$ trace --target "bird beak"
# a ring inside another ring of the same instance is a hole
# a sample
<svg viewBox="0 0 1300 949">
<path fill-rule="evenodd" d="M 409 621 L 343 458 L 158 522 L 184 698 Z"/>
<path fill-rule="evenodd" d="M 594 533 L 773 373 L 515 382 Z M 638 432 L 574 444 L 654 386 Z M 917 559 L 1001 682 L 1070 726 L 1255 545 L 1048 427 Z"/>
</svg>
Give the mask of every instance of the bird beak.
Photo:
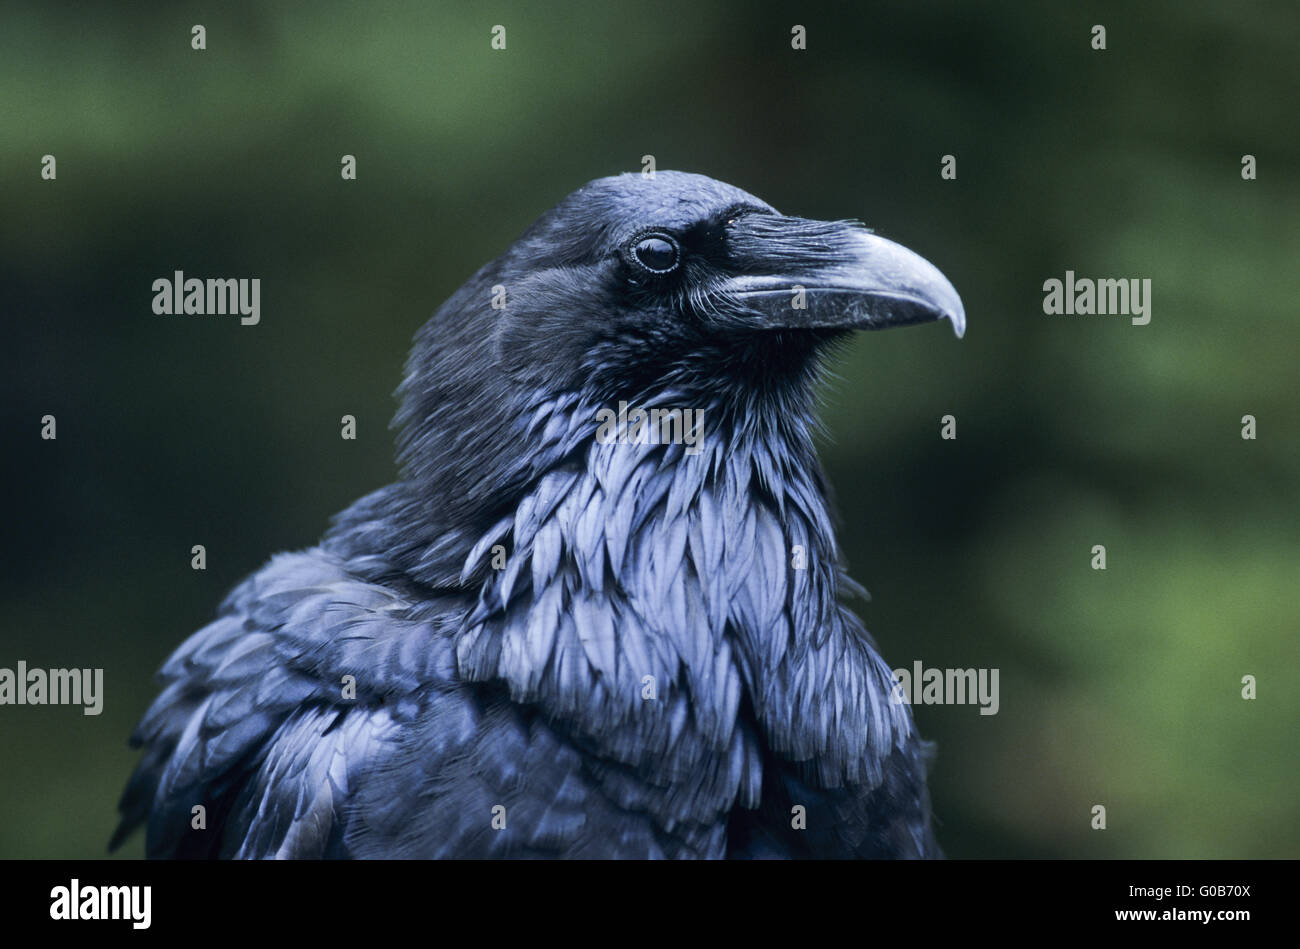
<svg viewBox="0 0 1300 949">
<path fill-rule="evenodd" d="M 958 337 L 965 333 L 965 312 L 959 296 L 947 278 L 933 264 L 906 248 L 848 222 L 822 222 L 776 215 L 748 215 L 729 224 L 729 240 L 733 249 L 733 264 L 743 270 L 727 280 L 722 291 L 738 302 L 747 325 L 776 329 L 880 329 L 947 319 Z"/>
</svg>

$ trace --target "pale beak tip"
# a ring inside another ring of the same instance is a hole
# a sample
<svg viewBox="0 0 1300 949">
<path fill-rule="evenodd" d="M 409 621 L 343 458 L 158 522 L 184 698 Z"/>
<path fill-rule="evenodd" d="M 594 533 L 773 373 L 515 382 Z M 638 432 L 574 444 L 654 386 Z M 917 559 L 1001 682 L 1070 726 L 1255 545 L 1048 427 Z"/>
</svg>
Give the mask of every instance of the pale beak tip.
<svg viewBox="0 0 1300 949">
<path fill-rule="evenodd" d="M 950 320 L 955 335 L 958 339 L 963 338 L 966 330 L 966 316 L 963 308 L 959 303 L 957 307 L 954 311 L 948 313 L 946 317 Z"/>
</svg>

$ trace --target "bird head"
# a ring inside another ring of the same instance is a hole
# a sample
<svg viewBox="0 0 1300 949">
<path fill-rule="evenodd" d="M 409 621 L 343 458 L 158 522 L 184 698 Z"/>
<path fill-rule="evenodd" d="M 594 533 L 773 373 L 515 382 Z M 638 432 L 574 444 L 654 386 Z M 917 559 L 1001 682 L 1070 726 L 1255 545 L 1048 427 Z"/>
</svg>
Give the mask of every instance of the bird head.
<svg viewBox="0 0 1300 949">
<path fill-rule="evenodd" d="M 729 365 L 778 376 L 785 365 L 797 370 L 823 343 L 856 330 L 873 330 L 946 319 L 960 337 L 966 319 L 959 295 L 939 270 L 919 255 L 848 220 L 822 221 L 784 215 L 751 194 L 705 176 L 667 171 L 655 175 L 627 174 L 595 180 L 573 193 L 535 223 L 497 263 L 491 278 L 505 294 L 492 325 L 501 366 L 545 386 L 649 386 L 707 373 L 713 386 Z"/>
<path fill-rule="evenodd" d="M 948 280 L 924 258 L 852 221 L 819 221 L 785 215 L 751 194 L 705 176 L 665 171 L 652 176 L 627 174 L 590 181 L 543 215 L 503 254 L 482 268 L 442 305 L 418 334 L 399 393 L 399 458 L 406 483 L 415 486 L 408 519 L 452 516 L 469 522 L 505 509 L 531 482 L 592 436 L 594 407 L 672 397 L 678 404 L 711 405 L 710 420 L 729 415 L 732 423 L 750 427 L 750 417 L 811 414 L 807 394 L 820 351 L 851 333 L 947 319 L 960 337 L 966 320 L 960 298 Z"/>
</svg>

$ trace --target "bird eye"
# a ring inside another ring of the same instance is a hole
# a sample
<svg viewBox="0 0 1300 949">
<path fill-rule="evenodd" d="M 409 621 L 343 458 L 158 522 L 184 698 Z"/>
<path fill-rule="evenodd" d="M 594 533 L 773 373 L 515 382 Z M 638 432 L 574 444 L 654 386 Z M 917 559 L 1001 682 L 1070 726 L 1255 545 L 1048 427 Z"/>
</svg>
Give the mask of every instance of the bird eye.
<svg viewBox="0 0 1300 949">
<path fill-rule="evenodd" d="M 675 268 L 679 258 L 678 248 L 672 240 L 663 235 L 650 235 L 639 240 L 634 247 L 634 254 L 638 262 L 648 270 L 658 273 L 666 273 Z"/>
</svg>

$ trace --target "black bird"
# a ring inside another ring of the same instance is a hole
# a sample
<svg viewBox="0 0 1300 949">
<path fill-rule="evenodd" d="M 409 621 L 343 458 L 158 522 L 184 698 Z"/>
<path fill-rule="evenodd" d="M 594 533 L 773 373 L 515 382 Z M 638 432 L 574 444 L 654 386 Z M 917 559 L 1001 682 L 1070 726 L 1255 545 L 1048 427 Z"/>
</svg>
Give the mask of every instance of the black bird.
<svg viewBox="0 0 1300 949">
<path fill-rule="evenodd" d="M 278 555 L 229 594 L 217 619 L 187 640 L 162 667 L 163 690 L 131 737 L 145 754 L 123 794 L 113 848 L 143 822 L 151 857 L 935 857 L 924 758 L 908 706 L 891 700 L 892 674 L 843 598 L 863 591 L 847 576 L 833 532 L 825 479 L 812 445 L 814 390 L 821 355 L 852 331 L 948 319 L 960 336 L 965 314 L 953 286 L 927 261 L 849 221 L 823 222 L 782 215 L 752 195 L 701 175 L 666 172 L 597 179 L 567 197 L 448 299 L 417 335 L 399 393 L 399 479 L 340 513 L 317 548 Z"/>
</svg>

